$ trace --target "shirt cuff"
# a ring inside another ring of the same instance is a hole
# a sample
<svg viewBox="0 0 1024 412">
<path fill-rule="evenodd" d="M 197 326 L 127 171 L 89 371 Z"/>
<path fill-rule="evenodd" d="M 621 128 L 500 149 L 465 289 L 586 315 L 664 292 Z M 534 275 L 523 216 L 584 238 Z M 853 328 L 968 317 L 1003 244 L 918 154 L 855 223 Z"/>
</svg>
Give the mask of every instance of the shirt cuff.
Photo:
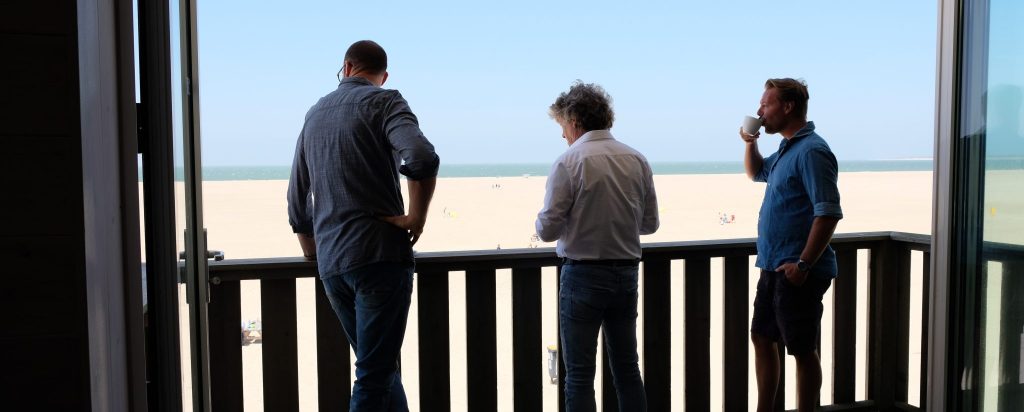
<svg viewBox="0 0 1024 412">
<path fill-rule="evenodd" d="M 436 177 L 438 173 L 439 165 L 439 156 L 434 155 L 432 159 L 425 161 L 417 161 L 401 165 L 398 172 L 412 180 L 421 180 Z"/>
<path fill-rule="evenodd" d="M 824 216 L 836 217 L 841 219 L 843 215 L 840 205 L 837 203 L 825 202 L 821 202 L 814 205 L 813 212 L 815 217 Z"/>
<path fill-rule="evenodd" d="M 311 235 L 313 234 L 313 225 L 311 221 L 306 223 L 296 224 L 291 224 L 292 229 L 293 233 Z"/>
<path fill-rule="evenodd" d="M 535 228 L 539 239 L 545 242 L 549 242 L 557 240 L 558 238 L 551 230 L 550 224 L 546 225 L 544 223 L 539 217 L 535 222 Z"/>
</svg>

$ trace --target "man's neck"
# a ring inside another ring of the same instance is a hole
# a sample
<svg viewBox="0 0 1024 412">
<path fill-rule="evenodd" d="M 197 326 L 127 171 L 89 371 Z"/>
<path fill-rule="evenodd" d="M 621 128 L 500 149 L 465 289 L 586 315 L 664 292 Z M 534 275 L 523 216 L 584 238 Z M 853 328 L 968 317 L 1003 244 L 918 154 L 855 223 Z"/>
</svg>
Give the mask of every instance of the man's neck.
<svg viewBox="0 0 1024 412">
<path fill-rule="evenodd" d="M 378 87 L 381 87 L 383 83 L 383 74 L 369 74 L 361 72 L 351 73 L 348 77 L 356 77 L 364 79 L 368 81 L 372 84 Z"/>
<path fill-rule="evenodd" d="M 575 130 L 573 134 L 574 135 L 567 136 L 567 141 L 569 146 L 571 146 L 577 141 L 584 135 L 589 131 Z"/>
<path fill-rule="evenodd" d="M 788 140 L 792 139 L 799 131 L 805 127 L 807 123 L 806 119 L 802 119 L 798 120 L 794 120 L 781 131 L 780 132 L 783 136 L 785 138 Z"/>
</svg>

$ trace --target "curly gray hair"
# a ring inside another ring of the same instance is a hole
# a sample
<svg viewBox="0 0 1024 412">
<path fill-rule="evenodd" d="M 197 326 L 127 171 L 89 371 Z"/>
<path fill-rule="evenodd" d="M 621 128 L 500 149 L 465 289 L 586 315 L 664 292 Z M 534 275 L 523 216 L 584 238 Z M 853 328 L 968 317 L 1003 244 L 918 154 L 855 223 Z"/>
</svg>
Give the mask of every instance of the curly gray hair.
<svg viewBox="0 0 1024 412">
<path fill-rule="evenodd" d="M 556 120 L 569 121 L 585 131 L 610 129 L 614 121 L 614 113 L 611 106 L 612 99 L 601 86 L 591 83 L 584 83 L 580 80 L 576 80 L 567 92 L 561 93 L 549 109 L 549 115 Z"/>
</svg>

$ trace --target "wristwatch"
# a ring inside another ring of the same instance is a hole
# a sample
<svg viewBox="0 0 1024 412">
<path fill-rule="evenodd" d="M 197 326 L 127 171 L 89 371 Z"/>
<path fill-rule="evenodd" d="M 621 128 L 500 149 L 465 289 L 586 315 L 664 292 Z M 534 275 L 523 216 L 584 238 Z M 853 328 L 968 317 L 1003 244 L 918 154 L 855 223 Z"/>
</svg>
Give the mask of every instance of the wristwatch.
<svg viewBox="0 0 1024 412">
<path fill-rule="evenodd" d="M 801 259 L 797 261 L 797 267 L 799 271 L 803 272 L 807 272 L 811 269 L 811 265 L 807 262 Z"/>
</svg>

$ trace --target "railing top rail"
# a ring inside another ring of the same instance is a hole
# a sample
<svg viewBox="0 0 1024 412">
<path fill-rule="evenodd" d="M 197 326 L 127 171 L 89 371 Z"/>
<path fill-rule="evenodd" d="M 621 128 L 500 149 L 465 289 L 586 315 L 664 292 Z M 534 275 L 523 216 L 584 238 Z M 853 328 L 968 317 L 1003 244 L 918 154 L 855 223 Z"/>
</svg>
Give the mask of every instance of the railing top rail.
<svg viewBox="0 0 1024 412">
<path fill-rule="evenodd" d="M 987 260 L 998 261 L 1019 261 L 1024 260 L 1024 245 L 1019 245 L 1002 243 L 988 242 L 984 242 L 983 249 L 983 258 Z"/>
<path fill-rule="evenodd" d="M 891 232 L 891 238 L 892 240 L 915 245 L 926 250 L 931 244 L 931 235 L 901 232 Z"/>
<path fill-rule="evenodd" d="M 421 271 L 442 270 L 459 270 L 554 266 L 560 262 L 553 248 L 515 249 L 456 251 L 416 253 L 417 269 Z M 221 280 L 237 280 L 312 277 L 317 276 L 316 262 L 300 257 L 232 259 L 210 263 L 211 277 Z M 644 259 L 677 259 L 689 256 L 725 256 L 756 253 L 756 239 L 752 238 L 647 243 L 643 244 Z M 915 249 L 926 248 L 930 243 L 930 236 L 898 232 L 864 232 L 836 234 L 831 243 L 838 248 L 845 246 L 858 247 L 862 244 L 889 240 L 893 240 L 916 245 Z"/>
</svg>

